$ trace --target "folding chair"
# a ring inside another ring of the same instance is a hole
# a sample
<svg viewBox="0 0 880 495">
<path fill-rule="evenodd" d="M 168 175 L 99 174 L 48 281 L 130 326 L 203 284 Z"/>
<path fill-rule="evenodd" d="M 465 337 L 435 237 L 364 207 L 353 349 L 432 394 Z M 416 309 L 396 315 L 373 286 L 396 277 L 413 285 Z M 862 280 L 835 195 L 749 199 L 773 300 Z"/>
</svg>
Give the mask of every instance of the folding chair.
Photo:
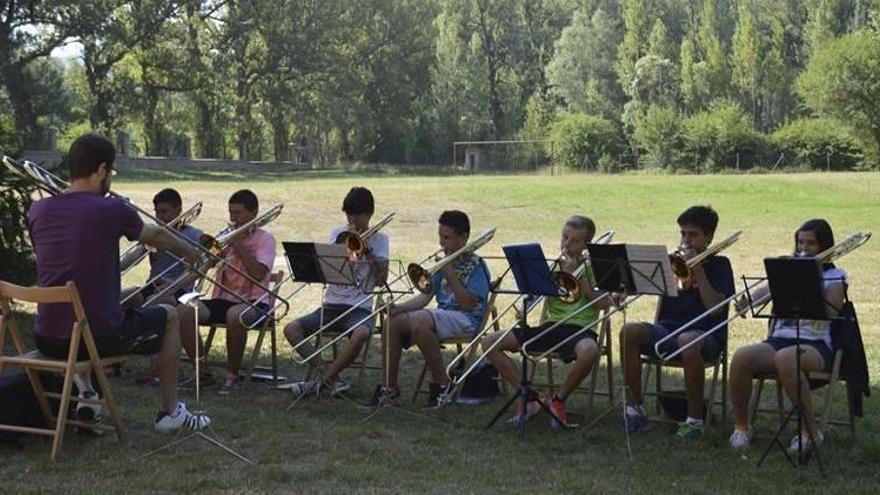
<svg viewBox="0 0 880 495">
<path fill-rule="evenodd" d="M 600 365 L 598 361 L 593 367 L 589 376 L 590 381 L 589 386 L 580 385 L 573 393 L 587 394 L 587 403 L 584 420 L 592 418 L 594 409 L 594 399 L 596 395 L 608 397 L 610 409 L 614 405 L 613 368 L 613 355 L 610 344 L 611 326 L 610 318 L 606 317 L 609 310 L 605 309 L 601 314 L 603 319 L 598 332 L 597 345 L 599 349 L 599 360 L 605 359 L 605 370 L 607 378 L 607 390 L 598 390 L 597 385 Z M 559 387 L 555 382 L 553 369 L 556 360 L 562 360 L 558 353 L 552 353 L 546 357 L 544 363 L 546 370 L 546 382 L 535 382 L 534 377 L 538 368 L 537 363 L 532 367 L 530 379 L 534 388 L 544 389 L 551 395 L 556 393 Z M 530 356 L 539 355 L 543 352 L 529 352 Z"/>
<path fill-rule="evenodd" d="M 278 381 L 276 320 L 275 314 L 271 314 L 252 330 L 257 332 L 257 338 L 248 363 L 238 374 L 247 374 L 248 378 L 245 383 L 253 381 L 256 373 L 265 369 L 257 366 L 266 333 L 270 336 L 271 362 L 271 374 L 273 383 Z M 215 323 L 210 325 L 204 348 L 206 363 L 217 329 L 226 329 L 226 324 Z M 283 270 L 270 275 L 270 282 L 274 293 L 279 294 L 285 278 Z M 273 306 L 274 301 L 268 303 Z M 215 362 L 211 364 L 224 364 Z"/>
<path fill-rule="evenodd" d="M 840 382 L 846 383 L 846 378 L 841 373 L 841 367 L 844 357 L 844 351 L 839 348 L 834 351 L 834 358 L 830 372 L 811 372 L 807 374 L 811 390 L 826 387 L 823 403 L 816 416 L 820 430 L 826 430 L 828 424 L 844 426 L 848 427 L 854 440 L 857 439 L 856 418 L 853 408 L 852 392 L 849 387 L 845 387 L 847 394 L 848 420 L 844 421 L 831 419 L 831 406 L 834 398 L 834 394 Z M 752 397 L 750 410 L 752 419 L 758 413 L 773 412 L 777 413 L 780 426 L 784 421 L 786 410 L 782 387 L 777 382 L 776 387 L 776 409 L 760 409 L 760 399 L 764 386 L 765 381 L 776 381 L 776 375 L 772 373 L 754 377 L 759 382 Z M 768 337 L 772 334 L 773 320 L 768 323 Z"/>
<path fill-rule="evenodd" d="M 501 330 L 497 320 L 497 310 L 494 305 L 496 294 L 491 291 L 487 303 L 487 310 L 484 314 L 478 329 L 473 333 L 478 335 L 490 320 L 495 321 L 493 325 L 495 331 Z M 424 363 L 415 387 L 411 401 L 414 405 L 420 394 L 430 394 L 429 390 L 424 388 L 425 377 L 428 371 L 427 363 Z M 446 345 L 455 345 L 457 354 L 461 353 L 464 346 L 472 342 L 474 336 L 467 336 L 441 341 L 441 350 Z M 479 346 L 475 345 L 470 348 L 467 358 L 461 361 L 462 366 L 466 367 L 474 358 L 479 350 Z M 463 387 L 457 387 L 453 397 L 453 401 L 458 399 Z"/>
<path fill-rule="evenodd" d="M 366 370 L 384 370 L 384 363 L 385 333 L 381 331 L 384 327 L 386 318 L 384 310 L 378 313 L 378 321 L 375 328 L 380 330 L 379 332 L 371 332 L 362 350 L 360 359 L 356 360 L 349 365 L 348 369 L 358 369 L 358 375 L 355 383 L 359 386 L 363 383 L 363 378 Z M 368 360 L 371 343 L 375 334 L 378 334 L 381 340 L 381 346 L 383 357 L 383 365 L 371 365 Z M 322 338 L 332 339 L 339 336 L 341 332 L 336 332 L 324 331 L 315 337 L 315 347 L 320 348 Z M 332 354 L 332 359 L 326 359 L 320 356 L 321 362 L 324 366 L 332 364 L 336 359 L 338 355 L 338 341 L 331 346 Z M 314 373 L 315 368 L 310 365 L 305 377 L 305 381 L 309 381 Z M 378 296 L 373 307 L 379 307 L 384 304 L 382 296 Z"/>
<path fill-rule="evenodd" d="M 98 354 L 75 283 L 69 282 L 64 286 L 39 288 L 31 287 L 27 288 L 0 281 L 0 362 L 0 373 L 6 367 L 24 368 L 48 426 L 54 424 L 54 428 L 38 428 L 9 425 L 0 425 L 0 430 L 50 436 L 54 439 L 50 459 L 55 462 L 60 451 L 65 431 L 68 425 L 114 432 L 120 443 L 125 444 L 125 431 L 106 377 L 103 371 L 104 367 L 128 359 L 133 356 L 120 356 L 101 358 Z M 66 360 L 55 359 L 44 356 L 37 350 L 25 351 L 23 339 L 11 310 L 11 300 L 40 304 L 71 304 L 75 318 L 72 330 L 70 350 Z M 109 412 L 112 424 L 108 425 L 91 423 L 68 419 L 67 414 L 71 401 L 93 404 L 99 404 Z M 96 376 L 102 397 L 98 399 L 81 399 L 72 395 L 73 379 L 75 373 L 90 371 Z M 65 376 L 61 394 L 44 390 L 38 375 L 39 370 Z M 11 337 L 16 354 L 6 356 L 4 345 L 7 332 Z M 81 342 L 86 347 L 88 359 L 80 361 L 77 357 Z M 59 399 L 58 411 L 51 410 L 48 398 Z"/>
<path fill-rule="evenodd" d="M 728 355 L 728 347 L 726 339 L 722 349 L 714 360 L 704 362 L 704 369 L 712 368 L 712 376 L 709 386 L 709 393 L 704 398 L 706 413 L 704 420 L 704 431 L 708 431 L 713 419 L 714 406 L 721 406 L 722 427 L 726 422 L 727 405 Z M 661 406 L 659 398 L 664 392 L 662 386 L 662 367 L 677 368 L 683 368 L 681 360 L 677 359 L 667 362 L 660 359 L 642 355 L 641 360 L 644 367 L 643 372 L 643 385 L 642 389 L 645 396 L 655 396 L 655 410 L 656 416 L 649 418 L 653 421 L 666 422 L 673 422 L 673 420 L 661 416 Z M 655 366 L 655 388 L 653 392 L 647 391 L 649 386 L 651 366 Z M 716 399 L 719 372 L 721 376 L 720 382 L 721 388 L 721 399 Z"/>
</svg>

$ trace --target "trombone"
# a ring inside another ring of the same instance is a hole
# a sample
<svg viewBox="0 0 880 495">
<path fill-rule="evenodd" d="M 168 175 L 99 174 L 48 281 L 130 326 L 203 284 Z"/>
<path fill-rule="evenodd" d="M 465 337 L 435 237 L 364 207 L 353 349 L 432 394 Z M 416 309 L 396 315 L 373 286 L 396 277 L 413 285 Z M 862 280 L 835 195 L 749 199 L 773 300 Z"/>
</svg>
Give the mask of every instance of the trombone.
<svg viewBox="0 0 880 495">
<path fill-rule="evenodd" d="M 461 248 L 450 254 L 440 258 L 438 250 L 432 258 L 435 263 L 431 267 L 427 269 L 423 267 L 424 261 L 419 263 L 410 263 L 407 268 L 407 274 L 413 286 L 423 294 L 431 294 L 434 290 L 433 284 L 431 280 L 434 274 L 438 273 L 442 268 L 460 257 L 474 252 L 489 242 L 494 236 L 497 228 L 493 227 L 481 233 L 478 237 Z"/>
<path fill-rule="evenodd" d="M 682 245 L 672 253 L 669 256 L 672 271 L 679 280 L 679 289 L 689 287 L 693 274 L 694 269 L 712 256 L 735 243 L 743 231 L 737 230 L 720 242 L 711 245 L 704 251 L 690 258 L 686 258 L 684 253 L 686 246 Z"/>
<path fill-rule="evenodd" d="M 745 317 L 749 309 L 753 306 L 761 306 L 767 304 L 771 298 L 767 279 L 761 279 L 751 283 L 745 283 L 745 288 L 720 302 L 702 313 L 655 344 L 655 351 L 659 357 L 665 361 L 673 359 L 683 352 L 726 326 L 737 317 Z M 680 334 L 711 315 L 719 309 L 730 303 L 735 300 L 734 306 L 735 310 L 734 314 L 698 335 L 695 339 L 671 353 L 665 355 L 659 351 L 663 343 Z M 840 242 L 815 256 L 816 260 L 822 263 L 828 263 L 845 255 L 864 245 L 871 237 L 871 232 L 855 232 Z"/>
<path fill-rule="evenodd" d="M 470 353 L 475 346 L 479 345 L 484 337 L 507 313 L 528 296 L 524 295 L 519 295 L 496 316 L 485 324 L 482 330 L 450 361 L 446 371 L 449 376 L 461 360 Z M 583 273 L 590 264 L 590 260 L 585 260 L 572 275 L 566 273 L 567 277 L 557 277 L 556 275 L 563 272 L 554 272 L 554 281 L 559 289 L 561 298 L 564 294 L 570 296 L 574 291 L 570 287 L 577 287 L 576 296 L 572 300 L 564 299 L 567 303 L 577 301 L 580 297 L 580 286 L 578 280 Z M 506 336 L 512 332 L 517 325 L 513 325 L 504 331 L 500 337 L 462 372 L 452 379 L 448 390 L 447 397 L 451 397 L 452 392 L 465 381 L 467 377 L 487 355 L 497 347 Z M 525 351 L 525 345 L 552 330 L 569 319 L 597 303 L 601 298 L 601 296 L 591 300 L 588 304 L 565 317 L 561 322 L 555 323 L 539 335 L 522 345 Z M 610 229 L 596 239 L 596 244 L 610 244 L 616 231 Z M 529 303 L 526 309 L 526 315 L 545 300 L 545 296 L 540 296 Z M 559 264 L 559 258 L 552 263 L 554 268 Z M 574 282 L 569 281 L 569 276 Z"/>
<path fill-rule="evenodd" d="M 149 253 L 149 248 L 141 242 L 137 242 L 128 248 L 124 254 L 120 257 L 120 268 L 121 276 L 125 276 L 128 272 L 140 263 Z M 183 230 L 199 217 L 203 207 L 203 203 L 199 201 L 170 222 L 166 226 L 174 229 Z"/>
<path fill-rule="evenodd" d="M 225 261 L 218 256 L 224 246 L 218 244 L 209 236 L 203 236 L 203 242 L 212 243 L 210 247 L 195 243 L 175 229 L 169 227 L 145 210 L 139 207 L 127 198 L 112 191 L 107 191 L 108 195 L 120 200 L 140 214 L 152 221 L 164 231 L 179 241 L 196 248 L 202 255 L 202 262 L 190 264 L 177 257 L 178 262 L 184 263 L 189 271 L 194 272 L 197 276 L 186 274 L 182 275 L 178 280 L 187 276 L 192 276 L 193 281 L 202 276 L 248 305 L 254 305 L 243 297 L 216 281 L 207 277 L 207 267 Z M 62 194 L 69 187 L 69 183 L 35 163 L 25 160 L 20 163 L 5 155 L 1 160 L 11 171 L 19 175 L 33 180 L 38 188 L 52 196 Z M 283 205 L 276 205 L 261 217 L 251 220 L 250 224 L 264 217 L 269 218 L 262 225 L 276 218 L 280 213 Z M 267 287 L 250 277 L 245 271 L 230 267 L 266 292 L 273 292 Z M 142 287 L 121 301 L 122 305 L 144 288 Z M 289 305 L 285 300 L 281 301 L 286 307 L 284 315 L 289 309 Z M 155 300 L 158 293 L 144 304 L 147 305 Z M 160 293 L 163 295 L 168 292 L 167 287 Z"/>
<path fill-rule="evenodd" d="M 355 259 L 363 255 L 366 250 L 366 241 L 391 221 L 395 215 L 395 211 L 390 211 L 382 218 L 362 233 L 358 233 L 348 230 L 340 232 L 334 241 L 339 244 L 345 244 L 349 251 L 349 257 Z"/>
<path fill-rule="evenodd" d="M 272 289 L 253 277 L 245 270 L 234 267 L 222 255 L 229 244 L 241 237 L 246 237 L 258 229 L 277 219 L 283 210 L 283 204 L 277 204 L 259 216 L 238 227 L 229 226 L 224 229 L 215 237 L 205 235 L 201 238 L 205 245 L 200 245 L 201 259 L 193 265 L 187 265 L 189 271 L 183 274 L 147 299 L 142 306 L 149 306 L 169 293 L 173 293 L 179 289 L 193 284 L 199 279 L 210 282 L 249 307 L 246 311 L 251 309 L 259 311 L 255 304 L 264 297 L 269 297 L 278 302 L 257 321 L 261 322 L 269 313 L 273 313 L 278 307 L 283 306 L 285 311 L 277 319 L 283 318 L 290 309 L 290 304 Z M 220 280 L 220 273 L 225 269 L 230 269 L 243 276 L 247 281 L 261 289 L 265 293 L 256 301 L 250 301 L 237 292 L 224 285 Z M 216 266 L 215 276 L 211 277 L 206 274 L 212 266 Z M 142 289 L 128 295 L 127 300 Z M 252 328 L 257 324 L 253 323 L 245 327 Z"/>
</svg>

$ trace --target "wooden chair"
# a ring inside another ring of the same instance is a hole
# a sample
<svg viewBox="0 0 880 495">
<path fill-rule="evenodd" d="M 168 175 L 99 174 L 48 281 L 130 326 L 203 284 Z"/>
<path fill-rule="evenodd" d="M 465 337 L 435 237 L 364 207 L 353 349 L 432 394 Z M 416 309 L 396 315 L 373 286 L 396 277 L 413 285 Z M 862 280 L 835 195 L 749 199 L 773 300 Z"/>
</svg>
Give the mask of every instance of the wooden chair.
<svg viewBox="0 0 880 495">
<path fill-rule="evenodd" d="M 276 321 L 275 314 L 271 314 L 252 330 L 257 332 L 257 339 L 252 350 L 250 359 L 238 374 L 246 374 L 248 378 L 244 383 L 252 381 L 258 369 L 257 365 L 266 333 L 270 338 L 271 380 L 276 383 L 279 379 L 278 375 Z M 217 330 L 226 328 L 225 324 L 214 323 L 210 325 L 208 335 L 205 342 L 204 351 L 206 362 Z M 283 270 L 271 274 L 270 281 L 274 293 L 279 294 L 285 279 Z M 210 364 L 223 364 L 218 362 L 213 362 Z M 274 304 L 273 300 L 269 304 Z"/>
<path fill-rule="evenodd" d="M 358 373 L 355 384 L 359 386 L 363 383 L 364 374 L 366 370 L 383 370 L 384 366 L 385 332 L 381 331 L 385 326 L 386 316 L 384 311 L 378 312 L 378 321 L 375 327 L 380 332 L 371 332 L 362 350 L 360 359 L 356 360 L 349 365 L 348 369 L 357 369 Z M 383 358 L 383 365 L 378 365 L 369 364 L 369 359 L 371 343 L 375 334 L 378 334 L 381 340 L 381 347 Z M 315 341 L 315 347 L 319 349 L 323 338 L 327 338 L 332 339 L 339 336 L 340 332 L 333 332 L 325 331 L 316 336 Z M 325 366 L 331 365 L 336 359 L 338 355 L 338 342 L 332 345 L 332 358 L 326 359 L 321 355 L 321 363 Z M 305 381 L 309 381 L 314 373 L 314 367 L 310 366 L 305 376 Z M 383 304 L 383 300 L 382 296 L 378 296 L 375 302 L 375 307 L 379 307 Z"/>
<path fill-rule="evenodd" d="M 0 425 L 0 430 L 49 436 L 54 439 L 50 459 L 55 462 L 60 451 L 67 425 L 114 432 L 120 443 L 125 444 L 125 430 L 109 385 L 103 370 L 105 366 L 124 361 L 132 356 L 120 356 L 101 358 L 98 353 L 78 292 L 73 282 L 69 282 L 64 286 L 39 288 L 31 287 L 27 288 L 0 281 L 0 362 L 0 372 L 7 367 L 24 368 L 48 426 L 54 424 L 54 428 L 38 428 L 9 425 Z M 12 300 L 40 304 L 71 304 L 74 314 L 70 349 L 67 359 L 63 360 L 46 357 L 37 350 L 25 351 L 25 344 L 11 310 Z M 111 424 L 107 425 L 68 419 L 67 415 L 71 401 L 99 404 L 109 412 Z M 96 376 L 102 397 L 94 400 L 81 399 L 72 395 L 74 373 L 91 371 Z M 60 394 L 44 390 L 38 375 L 42 371 L 64 375 L 63 387 Z M 11 338 L 16 354 L 5 355 L 5 338 L 7 333 Z M 80 343 L 85 345 L 89 357 L 85 360 L 77 360 Z M 53 411 L 49 403 L 48 398 L 59 400 L 58 409 Z"/>
<path fill-rule="evenodd" d="M 496 294 L 491 291 L 487 303 L 487 311 L 484 312 L 483 318 L 479 326 L 474 335 L 478 335 L 490 320 L 495 321 L 493 326 L 495 331 L 500 330 L 500 326 L 497 321 L 497 310 L 494 305 Z M 425 378 L 428 372 L 427 364 L 424 363 L 416 383 L 411 401 L 414 405 L 420 394 L 430 394 L 429 390 L 424 388 L 425 382 Z M 475 337 L 469 336 L 445 340 L 441 342 L 441 348 L 446 345 L 456 345 L 456 354 L 460 354 L 464 350 L 464 346 L 470 344 Z M 480 345 L 472 345 L 466 358 L 461 362 L 463 366 L 467 366 L 474 358 L 479 351 Z M 457 387 L 452 400 L 457 400 L 463 387 Z"/>
<path fill-rule="evenodd" d="M 724 345 L 719 355 L 714 360 L 704 361 L 704 369 L 712 368 L 712 377 L 710 382 L 708 395 L 704 398 L 706 405 L 706 414 L 704 420 L 704 431 L 708 431 L 713 419 L 715 406 L 721 406 L 722 427 L 726 423 L 727 411 L 728 349 L 726 339 Z M 672 422 L 672 420 L 661 416 L 661 406 L 658 396 L 664 393 L 662 387 L 663 367 L 683 369 L 680 359 L 668 362 L 652 357 L 642 356 L 641 359 L 644 366 L 643 375 L 643 395 L 648 396 L 655 396 L 655 410 L 656 416 L 649 418 L 654 421 L 667 422 Z M 651 366 L 655 366 L 655 388 L 653 392 L 648 392 L 648 386 L 650 379 Z M 719 382 L 719 372 L 720 374 L 721 398 L 716 400 L 717 386 Z"/>
<path fill-rule="evenodd" d="M 585 421 L 593 417 L 594 411 L 594 400 L 596 395 L 608 397 L 608 411 L 614 406 L 613 357 L 611 346 L 611 319 L 606 317 L 609 311 L 607 309 L 602 312 L 603 319 L 598 332 L 597 345 L 599 349 L 599 361 L 604 358 L 607 381 L 607 389 L 598 391 L 597 386 L 600 366 L 600 362 L 593 366 L 589 376 L 590 381 L 588 386 L 581 385 L 572 393 L 581 393 L 587 395 L 587 404 L 584 419 Z M 561 355 L 554 353 L 545 358 L 544 364 L 546 371 L 546 382 L 535 381 L 534 377 L 538 367 L 536 362 L 531 371 L 530 381 L 534 388 L 541 388 L 551 395 L 555 394 L 559 388 L 554 379 L 554 366 L 557 360 L 562 361 Z M 543 352 L 530 352 L 530 356 L 537 356 Z"/>
</svg>

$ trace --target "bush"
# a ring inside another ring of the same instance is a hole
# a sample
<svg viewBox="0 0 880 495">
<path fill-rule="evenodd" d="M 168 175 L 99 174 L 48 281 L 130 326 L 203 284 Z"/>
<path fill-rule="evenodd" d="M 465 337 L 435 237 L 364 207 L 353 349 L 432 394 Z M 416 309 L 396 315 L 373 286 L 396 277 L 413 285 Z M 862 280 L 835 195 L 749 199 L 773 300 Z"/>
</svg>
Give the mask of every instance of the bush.
<svg viewBox="0 0 880 495">
<path fill-rule="evenodd" d="M 715 101 L 709 109 L 694 115 L 685 121 L 685 139 L 689 156 L 705 171 L 716 171 L 723 168 L 738 168 L 747 169 L 770 160 L 773 153 L 772 143 L 768 138 L 755 129 L 749 116 L 737 104 L 727 101 Z"/>
<path fill-rule="evenodd" d="M 636 126 L 633 138 L 644 154 L 641 159 L 644 168 L 652 168 L 674 170 L 686 166 L 686 153 L 683 120 L 677 111 L 668 107 L 652 106 L 645 113 Z"/>
<path fill-rule="evenodd" d="M 0 209 L 3 213 L 0 217 L 0 269 L 3 280 L 24 285 L 32 285 L 36 277 L 36 269 L 34 255 L 29 239 L 27 227 L 27 215 L 31 202 L 32 187 L 26 179 L 19 178 L 8 172 L 0 164 Z"/>
<path fill-rule="evenodd" d="M 861 141 L 852 134 L 852 130 L 842 123 L 831 119 L 819 118 L 805 118 L 794 121 L 774 132 L 772 138 L 779 148 L 792 158 L 794 165 L 808 167 L 814 169 L 826 169 L 830 163 L 830 169 L 839 170 L 847 170 L 855 168 L 862 164 L 864 159 L 864 147 Z"/>
<path fill-rule="evenodd" d="M 613 163 L 615 158 L 621 151 L 621 138 L 618 130 L 614 123 L 603 118 L 584 114 L 572 114 L 562 118 L 551 126 L 551 138 L 554 142 L 554 150 L 556 163 L 567 167 L 580 169 L 597 168 L 600 163 L 604 164 Z"/>
</svg>

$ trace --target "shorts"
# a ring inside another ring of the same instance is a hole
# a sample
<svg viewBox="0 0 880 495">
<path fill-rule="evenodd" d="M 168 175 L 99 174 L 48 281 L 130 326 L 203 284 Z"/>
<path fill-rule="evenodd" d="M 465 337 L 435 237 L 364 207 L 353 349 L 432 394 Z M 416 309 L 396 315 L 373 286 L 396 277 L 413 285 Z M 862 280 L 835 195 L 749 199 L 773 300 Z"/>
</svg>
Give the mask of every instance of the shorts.
<svg viewBox="0 0 880 495">
<path fill-rule="evenodd" d="M 539 339 L 528 346 L 528 351 L 540 353 L 547 351 L 573 335 L 584 328 L 578 325 L 561 324 Z M 556 353 L 567 363 L 575 359 L 575 348 L 578 342 L 584 339 L 597 340 L 597 334 L 591 329 L 582 332 L 578 337 L 573 338 L 557 349 Z M 536 327 L 524 327 L 518 326 L 513 329 L 513 334 L 521 346 L 554 324 L 556 322 L 546 322 Z"/>
<path fill-rule="evenodd" d="M 220 299 L 209 299 L 201 301 L 209 309 L 209 316 L 207 320 L 201 324 L 206 325 L 216 324 L 221 325 L 226 325 L 226 315 L 228 310 L 232 307 L 244 303 Z M 262 319 L 268 314 L 271 309 L 267 303 L 260 302 L 255 304 L 259 312 L 258 319 Z"/>
<path fill-rule="evenodd" d="M 147 308 L 134 308 L 125 310 L 125 318 L 122 326 L 118 333 L 107 335 L 95 335 L 94 339 L 98 353 L 100 357 L 111 357 L 125 354 L 154 355 L 161 349 L 165 330 L 167 315 L 166 310 L 161 307 L 149 307 Z M 43 355 L 57 359 L 67 359 L 70 345 L 70 338 L 62 339 L 47 337 L 36 335 L 35 341 L 38 349 Z M 89 359 L 85 345 L 82 342 L 78 352 L 78 360 Z"/>
<path fill-rule="evenodd" d="M 724 347 L 724 342 L 719 334 L 715 333 L 702 340 L 702 357 L 705 362 L 711 362 L 718 358 Z M 661 323 L 650 324 L 651 330 L 651 339 L 648 347 L 643 347 L 639 350 L 642 354 L 652 357 L 659 357 L 655 351 L 655 345 L 662 339 L 673 332 L 674 330 L 670 330 Z M 661 346 L 664 355 L 668 355 L 678 350 L 678 345 L 675 339 L 670 339 Z M 692 329 L 695 331 L 702 333 L 703 329 Z"/>
<path fill-rule="evenodd" d="M 823 360 L 823 370 L 827 372 L 831 371 L 834 359 L 834 352 L 824 341 L 818 340 L 809 340 L 801 339 L 800 345 L 815 348 Z M 771 337 L 763 342 L 772 347 L 775 351 L 779 351 L 785 348 L 797 345 L 797 339 L 791 338 L 775 337 Z"/>
<path fill-rule="evenodd" d="M 472 336 L 474 332 L 474 327 L 466 313 L 460 311 L 436 308 L 426 310 L 432 318 L 434 331 L 440 341 L 465 337 Z"/>
<path fill-rule="evenodd" d="M 352 308 L 352 306 L 340 304 L 326 304 L 314 311 L 295 320 L 303 329 L 305 338 L 317 332 L 321 325 L 329 323 L 341 315 L 346 311 Z M 341 333 L 351 328 L 360 321 L 360 326 L 365 326 L 371 334 L 375 324 L 375 316 L 370 316 L 371 311 L 367 308 L 363 307 L 358 307 L 348 312 L 346 315 L 325 330 L 326 332 L 337 333 Z"/>
<path fill-rule="evenodd" d="M 153 283 L 142 288 L 140 292 L 142 296 L 145 301 L 157 292 L 157 288 Z M 177 291 L 173 294 L 175 304 L 179 298 L 191 290 L 191 287 L 190 290 L 181 289 Z M 169 297 L 170 295 L 166 293 L 165 296 Z"/>
</svg>

